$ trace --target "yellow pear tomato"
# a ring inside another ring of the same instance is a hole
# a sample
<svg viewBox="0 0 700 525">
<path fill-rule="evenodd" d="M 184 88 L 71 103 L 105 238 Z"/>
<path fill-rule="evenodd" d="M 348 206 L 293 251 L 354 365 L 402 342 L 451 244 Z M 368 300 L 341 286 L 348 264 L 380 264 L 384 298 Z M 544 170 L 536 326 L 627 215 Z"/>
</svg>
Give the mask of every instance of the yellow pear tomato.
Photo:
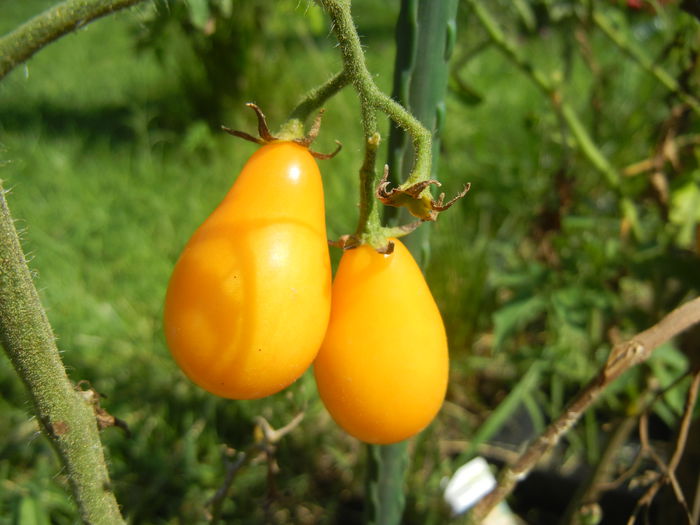
<svg viewBox="0 0 700 525">
<path fill-rule="evenodd" d="M 419 267 L 405 246 L 396 239 L 391 239 L 395 246 L 392 254 L 380 254 L 368 245 L 344 251 L 332 288 L 332 311 L 326 335 L 314 365 L 315 376 L 321 398 L 333 418 L 345 431 L 363 441 L 376 444 L 388 444 L 403 440 L 421 431 L 431 422 L 441 407 L 446 391 L 448 376 L 448 347 L 442 318 Z"/>
<path fill-rule="evenodd" d="M 231 399 L 252 399 L 274 394 L 294 382 L 312 363 L 322 342 L 329 318 L 331 293 L 331 273 L 326 234 L 322 182 L 317 164 L 307 148 L 294 142 L 276 141 L 262 146 L 249 160 L 223 201 L 194 233 L 177 262 L 167 290 L 164 314 L 164 324 L 167 343 L 175 360 L 190 379 L 211 393 Z"/>
</svg>

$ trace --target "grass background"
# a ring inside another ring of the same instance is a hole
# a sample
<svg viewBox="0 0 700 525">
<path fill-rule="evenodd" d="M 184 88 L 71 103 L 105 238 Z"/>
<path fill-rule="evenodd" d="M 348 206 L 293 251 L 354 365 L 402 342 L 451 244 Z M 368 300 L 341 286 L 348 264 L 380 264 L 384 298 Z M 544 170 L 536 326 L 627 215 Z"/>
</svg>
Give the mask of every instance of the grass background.
<svg viewBox="0 0 700 525">
<path fill-rule="evenodd" d="M 177 10 L 158 20 L 149 4 L 100 20 L 47 47 L 0 83 L 0 177 L 11 191 L 8 198 L 71 379 L 86 379 L 105 396 L 103 407 L 130 425 L 131 438 L 113 427 L 102 432 L 117 497 L 131 523 L 203 523 L 203 508 L 225 478 L 224 445 L 241 449 L 254 441 L 254 417 L 262 414 L 277 428 L 304 409 L 305 421 L 278 446 L 275 491 L 269 486 L 265 461 L 254 462 L 239 473 L 223 513 L 228 523 L 356 523 L 362 512 L 364 448 L 336 428 L 321 405 L 310 373 L 284 392 L 261 401 L 233 402 L 217 399 L 190 384 L 169 357 L 161 330 L 162 301 L 172 266 L 187 238 L 220 200 L 255 147 L 219 132 L 215 124 L 254 130 L 254 119 L 242 103 L 258 102 L 274 126 L 280 124 L 302 94 L 340 68 L 340 58 L 322 13 L 310 3 L 281 1 L 273 7 L 259 1 L 236 7 L 234 31 L 223 54 L 199 54 L 210 43 L 194 29 L 183 30 L 173 20 Z M 440 481 L 464 461 L 469 439 L 518 444 L 543 427 L 606 357 L 612 326 L 630 336 L 699 288 L 692 234 L 699 210 L 697 152 L 692 151 L 670 181 L 676 204 L 669 218 L 654 200 L 647 176 L 627 179 L 625 189 L 638 207 L 643 235 L 622 237 L 616 197 L 578 151 L 547 102 L 525 76 L 491 46 L 473 16 L 462 8 L 456 60 L 464 63 L 458 74 L 471 91 L 451 91 L 438 175 L 448 196 L 470 180 L 473 188 L 468 198 L 431 225 L 432 255 L 426 274 L 446 321 L 453 365 L 448 401 L 435 423 L 414 440 L 405 523 L 440 523 Z M 623 167 L 652 155 L 672 103 L 664 89 L 595 30 L 588 36 L 601 73 L 592 75 L 576 45 L 568 2 L 528 3 L 532 21 L 509 2 L 499 2 L 501 22 L 535 66 L 562 79 L 564 91 L 613 165 Z M 4 356 L 0 358 L 0 496 L 0 523 L 73 523 L 77 519 L 58 463 L 36 426 L 26 393 Z M 362 155 L 358 104 L 349 89 L 329 101 L 317 150 L 332 150 L 335 138 L 345 145 L 340 156 L 322 163 L 330 239 L 354 230 L 356 178 Z M 604 438 L 603 422 L 616 419 L 640 393 L 650 372 L 667 385 L 687 368 L 687 359 L 677 345 L 667 345 L 647 367 L 626 377 L 595 413 L 585 419 L 554 460 L 576 469 L 597 463 Z M 677 11 L 634 12 L 612 3 L 607 11 L 633 42 L 678 75 L 698 40 L 669 49 L 675 35 L 693 30 L 693 20 Z M 390 92 L 396 1 L 357 1 L 353 7 L 371 70 L 381 88 Z M 52 4 L 42 0 L 0 3 L 0 34 Z M 655 410 L 662 429 L 673 429 L 683 395 L 681 389 L 671 392 Z M 202 55 L 224 64 L 222 77 L 214 77 Z M 697 134 L 697 117 L 692 117 L 682 131 Z M 503 403 L 515 389 L 521 403 Z M 190 2 L 190 18 L 199 2 Z"/>
</svg>

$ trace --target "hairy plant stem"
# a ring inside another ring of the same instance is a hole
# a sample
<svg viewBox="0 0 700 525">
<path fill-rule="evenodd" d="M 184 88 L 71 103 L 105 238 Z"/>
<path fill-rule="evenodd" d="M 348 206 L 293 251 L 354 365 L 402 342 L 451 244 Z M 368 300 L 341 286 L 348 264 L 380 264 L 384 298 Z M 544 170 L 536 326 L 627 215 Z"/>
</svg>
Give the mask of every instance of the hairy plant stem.
<svg viewBox="0 0 700 525">
<path fill-rule="evenodd" d="M 75 389 L 68 378 L 55 343 L 55 338 L 33 283 L 5 197 L 5 193 L 0 180 L 0 341 L 17 373 L 25 384 L 33 402 L 36 415 L 42 429 L 57 451 L 63 463 L 83 521 L 90 524 L 120 524 L 124 523 L 110 486 L 110 480 L 101 445 L 95 414 L 91 403 Z"/>
<path fill-rule="evenodd" d="M 11 32 L 0 38 L 0 80 L 5 76 L 15 67 L 28 59 L 44 46 L 60 37 L 81 27 L 96 19 L 134 5 L 144 0 L 67 0 L 54 6 L 26 22 Z"/>
<path fill-rule="evenodd" d="M 409 187 L 417 182 L 429 180 L 431 171 L 432 141 L 431 133 L 412 115 L 401 105 L 379 90 L 367 68 L 360 40 L 352 18 L 349 0 L 317 0 L 330 17 L 334 33 L 339 44 L 343 61 L 343 70 L 359 97 L 366 145 L 365 156 L 361 171 L 360 210 L 360 219 L 354 236 L 376 248 L 385 247 L 387 234 L 381 225 L 378 203 L 373 193 L 380 180 L 375 165 L 376 151 L 379 141 L 376 112 L 380 110 L 411 135 L 415 153 L 415 162 L 410 174 L 401 187 Z M 303 103 L 305 113 L 310 106 Z"/>
<path fill-rule="evenodd" d="M 457 0 L 402 0 L 395 33 L 396 45 L 392 97 L 408 109 L 433 136 L 432 148 L 433 156 L 430 178 L 435 179 L 440 136 L 445 118 L 445 97 L 447 86 L 448 70 L 447 63 L 450 57 L 456 33 Z M 366 500 L 369 504 L 368 524 L 376 525 L 397 525 L 401 522 L 405 505 L 404 484 L 410 460 L 408 440 L 390 445 L 368 445 L 368 468 L 366 486 Z M 391 175 L 397 186 L 403 178 L 410 178 L 410 166 L 414 153 L 408 146 L 407 133 L 397 125 L 390 129 L 388 160 Z M 429 258 L 429 228 L 423 228 L 409 237 L 406 244 L 421 267 L 426 268 Z M 390 222 L 407 223 L 411 218 L 407 211 L 388 206 L 385 215 Z M 390 221 L 389 213 L 399 221 Z"/>
<path fill-rule="evenodd" d="M 409 110 L 433 135 L 432 150 L 431 179 L 436 179 L 441 135 L 446 116 L 445 98 L 449 73 L 448 62 L 451 57 L 456 37 L 456 22 L 457 0 L 441 0 L 432 2 L 423 0 L 402 0 L 396 28 L 396 47 L 397 51 L 394 70 L 392 97 Z M 399 186 L 402 179 L 410 176 L 409 170 L 414 151 L 407 147 L 407 133 L 393 124 L 390 129 L 388 159 L 393 183 Z M 407 239 L 406 244 L 421 267 L 425 268 L 428 264 L 430 255 L 429 228 L 423 228 Z M 385 218 L 388 223 L 405 223 L 411 218 L 406 209 L 386 207 Z"/>
<path fill-rule="evenodd" d="M 314 88 L 305 94 L 299 103 L 290 114 L 289 119 L 291 120 L 295 119 L 303 122 L 308 118 L 311 113 L 320 108 L 330 98 L 349 84 L 350 79 L 345 70 L 341 70 L 321 85 Z"/>
</svg>

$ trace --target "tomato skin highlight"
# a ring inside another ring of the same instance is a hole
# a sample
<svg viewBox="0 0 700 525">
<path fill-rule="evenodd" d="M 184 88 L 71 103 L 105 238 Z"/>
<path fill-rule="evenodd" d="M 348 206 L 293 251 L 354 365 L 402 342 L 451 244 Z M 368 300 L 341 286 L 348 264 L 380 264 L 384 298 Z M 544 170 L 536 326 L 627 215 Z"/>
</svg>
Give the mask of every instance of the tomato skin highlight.
<svg viewBox="0 0 700 525">
<path fill-rule="evenodd" d="M 405 246 L 396 239 L 391 240 L 396 244 L 393 253 L 386 256 L 365 245 L 344 252 L 333 283 L 331 317 L 323 344 L 314 364 L 314 373 L 321 398 L 333 418 L 345 431 L 363 441 L 375 444 L 388 444 L 404 440 L 425 428 L 437 414 L 445 397 L 449 369 L 448 346 L 442 318 L 419 267 Z"/>
<path fill-rule="evenodd" d="M 256 399 L 276 393 L 294 382 L 312 363 L 322 342 L 330 313 L 331 273 L 326 233 L 323 188 L 318 166 L 306 147 L 290 142 L 275 142 L 263 146 L 253 154 L 221 203 L 190 238 L 175 266 L 167 291 L 164 314 L 165 335 L 171 354 L 188 377 L 208 392 L 231 399 Z"/>
</svg>

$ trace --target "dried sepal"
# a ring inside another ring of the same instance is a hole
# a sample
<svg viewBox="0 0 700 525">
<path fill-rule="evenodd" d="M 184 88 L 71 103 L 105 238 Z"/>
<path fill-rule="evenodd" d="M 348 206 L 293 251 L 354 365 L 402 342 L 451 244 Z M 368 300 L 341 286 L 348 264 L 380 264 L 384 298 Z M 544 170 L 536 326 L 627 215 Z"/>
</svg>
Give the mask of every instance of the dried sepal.
<svg viewBox="0 0 700 525">
<path fill-rule="evenodd" d="M 398 226 L 387 229 L 386 234 L 392 237 L 402 237 L 411 233 L 417 229 L 424 221 L 418 220 Z"/>
<path fill-rule="evenodd" d="M 253 103 L 246 103 L 246 106 L 254 110 L 256 114 L 258 122 L 258 130 L 259 138 L 242 131 L 236 130 L 223 126 L 221 126 L 222 130 L 232 135 L 257 144 L 262 145 L 278 140 L 277 138 L 272 135 L 267 124 L 265 115 L 257 105 Z"/>
<path fill-rule="evenodd" d="M 329 153 L 321 153 L 314 150 L 308 149 L 309 153 L 315 158 L 321 160 L 326 160 L 335 157 L 342 148 L 342 144 L 336 140 L 335 142 L 337 146 L 333 152 Z"/>
<path fill-rule="evenodd" d="M 258 137 L 255 137 L 245 132 L 237 130 L 232 129 L 222 125 L 221 129 L 229 134 L 257 144 L 262 145 L 267 144 L 264 140 Z"/>
<path fill-rule="evenodd" d="M 445 193 L 441 193 L 437 200 L 433 199 L 428 189 L 431 185 L 441 186 L 439 181 L 432 179 L 421 181 L 406 187 L 399 187 L 388 190 L 390 184 L 388 180 L 389 172 L 388 166 L 385 166 L 383 176 L 376 190 L 376 196 L 384 205 L 407 208 L 410 213 L 422 221 L 435 221 L 439 213 L 446 210 L 466 195 L 470 188 L 470 184 L 465 185 L 464 190 L 448 202 L 444 203 Z"/>
<path fill-rule="evenodd" d="M 328 245 L 339 248 L 343 250 L 353 249 L 361 245 L 360 239 L 355 235 L 346 234 L 341 236 L 336 240 L 328 240 Z"/>
<path fill-rule="evenodd" d="M 263 140 L 267 142 L 271 142 L 278 139 L 271 134 L 269 128 L 267 124 L 265 115 L 262 111 L 256 104 L 252 103 L 247 103 L 246 106 L 254 110 L 256 114 L 258 121 L 258 131 L 259 135 Z"/>
<path fill-rule="evenodd" d="M 390 241 L 388 241 L 386 245 L 386 246 L 380 248 L 376 248 L 376 251 L 381 254 L 388 255 L 392 253 L 393 253 L 395 246 L 394 242 Z"/>
<path fill-rule="evenodd" d="M 355 234 L 348 234 L 340 236 L 337 240 L 328 240 L 328 245 L 339 248 L 345 251 L 357 248 L 367 242 L 361 238 L 362 237 Z M 390 241 L 387 241 L 386 245 L 374 249 L 381 254 L 391 254 L 394 250 L 394 243 Z"/>
<path fill-rule="evenodd" d="M 449 201 L 443 205 L 445 194 L 442 192 L 437 200 L 432 202 L 434 212 L 435 211 L 440 212 L 444 211 L 448 209 L 459 200 L 466 196 L 466 194 L 470 191 L 471 183 L 467 183 L 462 191 Z"/>
<path fill-rule="evenodd" d="M 335 140 L 337 147 L 332 153 L 321 153 L 310 149 L 310 145 L 315 141 L 319 134 L 323 113 L 326 111 L 322 108 L 318 113 L 312 124 L 310 129 L 306 136 L 300 139 L 296 139 L 293 141 L 307 148 L 313 157 L 320 160 L 326 160 L 334 157 L 342 149 L 342 145 L 339 141 Z"/>
<path fill-rule="evenodd" d="M 314 120 L 310 129 L 306 136 L 300 139 L 294 141 L 308 148 L 318 136 L 320 129 L 322 119 L 325 109 L 321 108 L 318 113 Z"/>
<path fill-rule="evenodd" d="M 246 106 L 254 110 L 256 114 L 258 122 L 258 138 L 246 132 L 232 129 L 225 126 L 221 126 L 222 130 L 232 135 L 257 144 L 262 145 L 284 140 L 271 134 L 264 112 L 254 103 L 246 103 Z M 326 154 L 311 150 L 310 146 L 318 136 L 320 129 L 322 116 L 325 109 L 321 109 L 315 119 L 308 133 L 302 138 L 293 139 L 292 141 L 307 148 L 313 157 L 322 160 L 330 159 L 336 155 L 342 148 L 341 143 L 336 140 L 337 147 L 333 152 Z"/>
</svg>

